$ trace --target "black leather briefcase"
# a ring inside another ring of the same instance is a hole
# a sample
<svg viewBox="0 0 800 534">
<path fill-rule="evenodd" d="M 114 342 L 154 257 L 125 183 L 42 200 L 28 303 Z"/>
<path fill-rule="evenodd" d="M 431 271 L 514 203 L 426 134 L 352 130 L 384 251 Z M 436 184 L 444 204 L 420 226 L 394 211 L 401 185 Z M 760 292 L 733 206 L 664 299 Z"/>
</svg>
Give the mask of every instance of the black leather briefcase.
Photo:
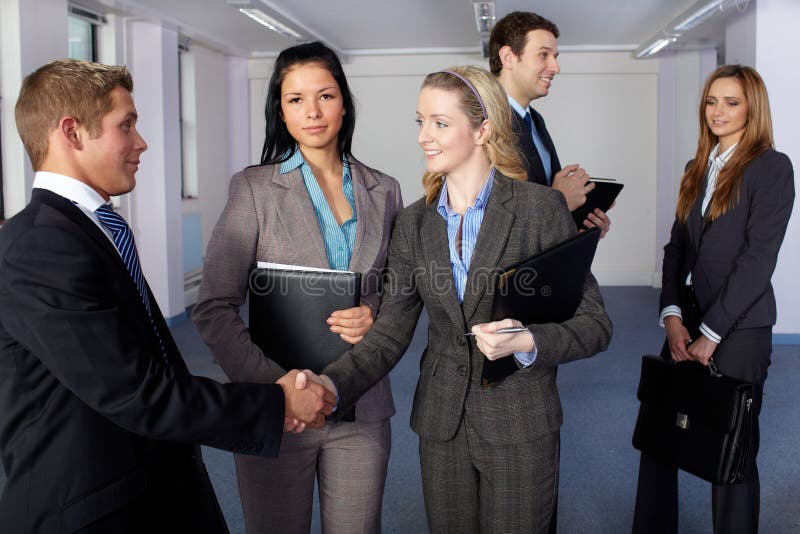
<svg viewBox="0 0 800 534">
<path fill-rule="evenodd" d="M 752 384 L 721 375 L 713 364 L 706 367 L 697 362 L 676 362 L 656 356 L 643 356 L 640 381 L 637 396 L 641 403 L 633 436 L 634 447 L 662 462 L 668 463 L 715 484 L 734 484 L 742 480 L 752 459 L 754 409 Z"/>
</svg>

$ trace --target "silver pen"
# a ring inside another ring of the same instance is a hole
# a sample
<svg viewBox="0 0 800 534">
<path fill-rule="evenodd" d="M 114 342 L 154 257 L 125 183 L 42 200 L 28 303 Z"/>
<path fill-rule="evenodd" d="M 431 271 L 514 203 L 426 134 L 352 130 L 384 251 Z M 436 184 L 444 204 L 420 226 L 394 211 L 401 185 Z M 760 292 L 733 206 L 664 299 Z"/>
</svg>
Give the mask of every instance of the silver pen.
<svg viewBox="0 0 800 534">
<path fill-rule="evenodd" d="M 521 327 L 512 327 L 502 328 L 497 330 L 492 333 L 496 334 L 500 334 L 515 333 L 526 331 L 528 329 L 523 326 Z M 472 332 L 468 332 L 463 335 L 476 335 Z"/>
</svg>

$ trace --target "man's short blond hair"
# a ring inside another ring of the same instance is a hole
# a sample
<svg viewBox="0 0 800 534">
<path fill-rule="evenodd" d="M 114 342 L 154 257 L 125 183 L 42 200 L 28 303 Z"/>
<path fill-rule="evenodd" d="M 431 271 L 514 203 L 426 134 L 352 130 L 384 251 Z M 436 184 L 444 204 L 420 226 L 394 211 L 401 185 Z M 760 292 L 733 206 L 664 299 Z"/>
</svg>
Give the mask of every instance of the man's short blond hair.
<svg viewBox="0 0 800 534">
<path fill-rule="evenodd" d="M 39 170 L 44 162 L 48 152 L 48 139 L 51 131 L 57 127 L 62 117 L 71 116 L 95 138 L 101 134 L 102 119 L 112 108 L 111 90 L 119 86 L 129 91 L 133 90 L 132 77 L 125 66 L 111 66 L 74 59 L 60 59 L 44 65 L 26 77 L 22 85 L 15 109 L 15 114 L 17 129 L 35 170 Z"/>
</svg>

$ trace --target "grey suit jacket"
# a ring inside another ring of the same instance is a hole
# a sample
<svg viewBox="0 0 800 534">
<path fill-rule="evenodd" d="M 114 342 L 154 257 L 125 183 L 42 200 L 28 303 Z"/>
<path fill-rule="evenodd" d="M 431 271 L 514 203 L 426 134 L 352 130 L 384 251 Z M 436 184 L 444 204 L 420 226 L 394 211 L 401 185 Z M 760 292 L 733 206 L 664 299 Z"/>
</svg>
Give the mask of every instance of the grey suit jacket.
<svg viewBox="0 0 800 534">
<path fill-rule="evenodd" d="M 433 204 L 427 206 L 422 199 L 399 214 L 389 248 L 388 277 L 377 321 L 361 342 L 324 370 L 337 384 L 340 406 L 345 408 L 391 369 L 407 349 L 423 303 L 429 315 L 428 345 L 421 357 L 420 372 L 411 418 L 412 429 L 425 438 L 445 441 L 454 436 L 464 412 L 477 432 L 490 443 L 511 443 L 530 440 L 560 428 L 562 412 L 555 381 L 556 365 L 592 355 L 607 348 L 612 328 L 594 277 L 590 275 L 585 286 L 583 299 L 574 317 L 563 323 L 530 325 L 539 354 L 532 367 L 521 369 L 491 389 L 479 388 L 484 357 L 471 337 L 463 336 L 474 324 L 490 321 L 497 271 L 561 242 L 577 232 L 561 193 L 536 184 L 511 180 L 497 173 L 487 206 L 470 267 L 463 305 L 458 302 L 450 267 L 446 223 Z"/>
<path fill-rule="evenodd" d="M 279 165 L 249 167 L 234 175 L 230 184 L 227 204 L 214 230 L 207 249 L 199 298 L 193 312 L 193 319 L 202 337 L 230 379 L 239 382 L 273 382 L 286 372 L 251 342 L 248 329 L 240 317 L 239 310 L 247 295 L 249 272 L 261 261 L 325 268 L 329 267 L 324 244 L 312 203 L 299 168 L 281 175 Z M 351 158 L 350 165 L 355 197 L 357 228 L 350 270 L 362 273 L 362 300 L 376 311 L 380 298 L 381 275 L 386 263 L 387 248 L 395 215 L 403 207 L 399 185 L 393 178 L 370 168 Z M 357 420 L 376 421 L 389 417 L 395 413 L 389 380 L 385 379 L 376 384 L 356 406 Z"/>
</svg>

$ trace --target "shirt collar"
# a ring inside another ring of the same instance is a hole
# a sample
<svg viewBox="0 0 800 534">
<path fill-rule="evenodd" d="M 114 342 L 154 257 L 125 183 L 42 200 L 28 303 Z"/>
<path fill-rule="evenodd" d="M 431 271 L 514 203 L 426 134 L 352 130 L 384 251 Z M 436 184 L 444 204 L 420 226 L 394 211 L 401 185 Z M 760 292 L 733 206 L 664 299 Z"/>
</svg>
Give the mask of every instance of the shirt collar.
<svg viewBox="0 0 800 534">
<path fill-rule="evenodd" d="M 84 207 L 93 212 L 99 207 L 106 204 L 105 200 L 93 189 L 83 182 L 71 177 L 57 173 L 42 171 L 37 171 L 34 176 L 33 188 L 36 188 L 48 190 Z"/>
<path fill-rule="evenodd" d="M 300 150 L 296 148 L 294 154 L 288 159 L 280 164 L 280 173 L 285 174 L 290 172 L 307 163 L 306 162 Z M 343 176 L 350 176 L 348 159 L 343 156 L 342 161 L 344 167 Z"/>
<path fill-rule="evenodd" d="M 716 162 L 720 167 L 726 163 L 730 158 L 737 147 L 738 143 L 728 148 L 725 152 L 720 155 L 719 153 L 720 149 L 719 143 L 717 143 L 709 155 L 709 162 L 712 163 Z"/>
<path fill-rule="evenodd" d="M 486 206 L 492 188 L 493 180 L 495 173 L 495 169 L 493 166 L 490 171 L 487 179 L 477 197 L 474 203 L 471 207 L 475 209 L 484 210 Z M 439 200 L 437 206 L 437 211 L 444 217 L 454 214 L 450 207 L 447 189 L 446 176 L 443 180 L 442 188 L 439 196 Z"/>
<path fill-rule="evenodd" d="M 507 95 L 507 100 L 512 109 L 523 119 L 528 111 L 522 106 L 513 98 L 509 95 Z"/>
</svg>

